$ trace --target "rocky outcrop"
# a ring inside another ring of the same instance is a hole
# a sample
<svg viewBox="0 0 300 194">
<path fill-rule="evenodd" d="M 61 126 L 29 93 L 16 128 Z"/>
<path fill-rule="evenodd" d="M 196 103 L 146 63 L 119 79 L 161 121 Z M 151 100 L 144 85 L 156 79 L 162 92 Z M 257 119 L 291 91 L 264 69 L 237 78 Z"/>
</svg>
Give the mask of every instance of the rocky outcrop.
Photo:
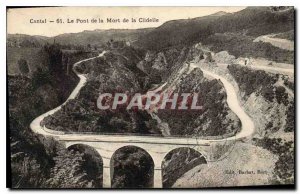
<svg viewBox="0 0 300 194">
<path fill-rule="evenodd" d="M 220 63 L 225 63 L 230 64 L 235 60 L 235 56 L 231 55 L 226 51 L 223 51 L 216 53 L 213 58 L 214 58 L 215 62 Z"/>
<path fill-rule="evenodd" d="M 170 131 L 171 135 L 190 136 L 202 136 L 202 138 L 208 138 L 212 135 L 214 139 L 220 136 L 233 135 L 240 129 L 240 122 L 236 115 L 229 109 L 226 100 L 226 93 L 221 82 L 216 80 L 209 80 L 205 78 L 202 71 L 197 68 L 191 71 L 190 72 L 187 64 L 185 69 L 184 66 L 182 71 L 177 72 L 177 76 L 171 77 L 169 78 L 166 86 L 166 90 L 181 94 L 182 93 L 198 93 L 198 105 L 202 105 L 204 109 L 198 110 L 158 110 L 158 115 L 161 120 L 168 123 L 170 127 Z"/>
<path fill-rule="evenodd" d="M 97 101 L 99 94 L 108 93 L 112 94 L 117 93 L 125 93 L 129 96 L 142 92 L 142 86 L 139 72 L 131 60 L 132 56 L 128 54 L 124 55 L 120 52 L 115 51 L 106 53 L 103 57 L 81 62 L 74 68 L 81 74 L 86 74 L 87 80 L 85 84 L 80 90 L 79 95 L 74 99 L 69 101 L 58 111 L 44 119 L 44 122 L 47 127 L 54 130 L 62 130 L 68 133 L 80 132 L 109 133 L 132 133 L 147 134 L 151 133 L 159 135 L 161 134 L 160 130 L 156 128 L 155 123 L 150 128 L 150 123 L 153 123 L 153 120 L 147 112 L 142 110 L 127 110 L 126 107 L 120 106 L 116 109 L 110 109 L 102 110 L 97 107 Z"/>
<path fill-rule="evenodd" d="M 168 64 L 167 63 L 166 58 L 163 52 L 159 52 L 157 55 L 157 56 L 154 61 L 154 63 L 152 67 L 153 68 L 159 71 L 164 71 L 168 68 Z"/>
</svg>

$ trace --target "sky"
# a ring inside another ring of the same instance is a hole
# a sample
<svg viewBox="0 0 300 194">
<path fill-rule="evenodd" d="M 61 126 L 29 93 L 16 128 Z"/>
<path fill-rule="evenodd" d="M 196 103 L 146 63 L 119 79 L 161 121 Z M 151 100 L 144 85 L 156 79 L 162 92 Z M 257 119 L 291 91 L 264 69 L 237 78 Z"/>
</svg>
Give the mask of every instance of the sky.
<svg viewBox="0 0 300 194">
<path fill-rule="evenodd" d="M 221 11 L 229 12 L 230 13 L 240 11 L 246 7 L 53 7 L 49 8 L 31 8 L 9 9 L 7 12 L 7 32 L 10 34 L 26 34 L 31 35 L 54 36 L 65 33 L 72 33 L 81 32 L 85 30 L 106 29 L 132 29 L 152 27 L 157 27 L 169 20 L 194 18 L 212 14 Z M 151 19 L 156 22 L 139 22 L 139 18 Z M 31 23 L 39 20 L 46 20 L 46 23 Z M 107 19 L 114 19 L 116 22 L 107 22 Z M 136 19 L 136 22 L 132 22 L 132 18 Z M 96 23 L 92 23 L 92 19 L 95 19 Z M 90 23 L 81 23 L 86 20 Z M 124 19 L 128 19 L 128 21 L 124 23 Z M 68 22 L 74 21 L 74 23 L 68 23 Z M 98 21 L 103 21 L 103 23 Z"/>
</svg>

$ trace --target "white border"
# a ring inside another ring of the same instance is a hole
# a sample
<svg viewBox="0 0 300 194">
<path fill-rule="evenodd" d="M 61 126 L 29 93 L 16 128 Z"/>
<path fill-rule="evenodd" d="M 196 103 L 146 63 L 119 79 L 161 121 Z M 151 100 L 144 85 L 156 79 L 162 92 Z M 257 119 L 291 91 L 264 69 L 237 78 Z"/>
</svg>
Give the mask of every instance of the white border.
<svg viewBox="0 0 300 194">
<path fill-rule="evenodd" d="M 288 6 L 295 6 L 298 16 L 299 14 L 299 0 L 257 0 L 247 1 L 233 0 L 229 1 L 213 0 L 197 2 L 190 0 L 150 0 L 146 1 L 136 0 L 119 0 L 121 1 L 113 0 L 0 0 L 0 18 L 1 32 L 0 36 L 1 42 L 0 51 L 1 55 L 0 76 L 0 85 L 1 89 L 0 104 L 1 109 L 0 112 L 0 119 L 1 130 L 0 137 L 6 139 L 6 11 L 6 6 L 270 6 L 268 5 L 277 6 L 281 5 Z M 6 188 L 6 148 L 6 140 L 3 140 L 1 144 L 1 148 L 0 148 L 2 159 L 0 160 L 1 172 L 0 180 L 1 188 L 1 193 L 13 192 Z M 84 193 L 88 190 L 81 190 L 77 193 Z M 296 175 L 297 181 L 297 186 L 299 183 L 299 176 Z M 204 190 L 192 191 L 195 192 L 208 192 Z M 297 69 L 297 76 L 299 79 L 299 66 Z M 299 91 L 299 84 L 297 78 L 297 91 Z M 296 26 L 299 26 L 299 18 L 297 17 L 297 22 Z M 297 95 L 297 101 L 299 106 L 299 95 Z M 225 193 L 232 193 L 232 191 L 222 191 Z M 296 55 L 299 56 L 299 49 L 297 49 Z M 256 193 L 261 193 L 264 191 L 259 191 L 255 190 Z M 299 130 L 297 133 L 297 139 L 299 139 Z M 55 191 L 58 193 L 64 193 L 64 191 Z M 109 191 L 100 190 L 99 192 L 107 192 Z M 300 118 L 299 114 L 297 114 L 297 120 Z M 297 150 L 297 155 L 299 155 L 299 147 Z M 142 191 L 147 193 L 152 191 Z M 180 190 L 180 192 L 189 192 Z M 135 191 L 125 191 L 126 192 L 134 192 Z M 167 192 L 165 191 L 156 191 L 159 192 Z M 296 45 L 298 45 L 298 37 Z M 296 169 L 300 169 L 298 165 Z M 22 192 L 28 192 L 27 190 Z M 113 192 L 119 192 L 118 190 Z M 242 193 L 240 191 L 236 193 Z"/>
</svg>

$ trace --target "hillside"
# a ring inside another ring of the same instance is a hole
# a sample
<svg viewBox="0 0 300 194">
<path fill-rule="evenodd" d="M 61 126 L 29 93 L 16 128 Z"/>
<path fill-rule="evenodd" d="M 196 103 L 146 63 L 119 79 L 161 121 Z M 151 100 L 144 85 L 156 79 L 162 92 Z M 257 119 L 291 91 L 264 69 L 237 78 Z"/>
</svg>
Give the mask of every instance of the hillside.
<svg viewBox="0 0 300 194">
<path fill-rule="evenodd" d="M 116 40 L 120 40 L 135 41 L 139 36 L 151 31 L 151 27 L 146 29 L 139 29 L 135 30 L 127 29 L 119 29 L 101 30 L 85 31 L 78 33 L 72 33 L 59 35 L 52 38 L 49 40 L 54 40 L 55 38 L 55 42 L 62 44 L 74 44 L 85 45 L 89 44 L 94 45 L 100 45 L 107 42 L 112 39 Z"/>
<path fill-rule="evenodd" d="M 294 9 L 288 9 L 284 11 L 275 11 L 268 7 L 251 7 L 232 14 L 214 14 L 207 16 L 197 18 L 168 21 L 159 27 L 151 31 L 139 39 L 136 45 L 149 49 L 158 50 L 168 47 L 178 45 L 189 45 L 193 43 L 205 40 L 209 36 L 216 34 L 214 33 L 237 32 L 241 32 L 247 35 L 256 37 L 260 35 L 271 33 L 276 33 L 288 31 L 294 28 Z"/>
<path fill-rule="evenodd" d="M 43 36 L 34 36 L 22 34 L 8 34 L 7 37 L 7 47 L 40 47 L 47 43 L 47 40 L 50 38 Z"/>
<path fill-rule="evenodd" d="M 138 110 L 140 111 L 126 110 L 126 107 L 122 107 L 117 110 L 100 110 L 95 106 L 100 93 L 109 93 L 130 91 L 132 93 L 140 91 L 143 84 L 142 72 L 133 65 L 136 59 L 135 53 L 128 47 L 120 50 L 113 50 L 104 55 L 104 59 L 100 58 L 82 63 L 78 66 L 76 66 L 76 71 L 84 74 L 88 74 L 87 83 L 81 90 L 79 96 L 75 99 L 67 103 L 61 110 L 50 116 L 45 118 L 44 122 L 47 128 L 48 127 L 55 130 L 62 130 L 68 132 L 83 132 L 106 133 L 126 133 L 149 134 L 160 134 L 159 130 L 153 127 L 149 127 L 150 123 L 154 122 L 150 115 L 146 111 Z"/>
<path fill-rule="evenodd" d="M 112 39 L 117 40 L 126 40 L 130 42 L 133 42 L 137 40 L 139 36 L 143 35 L 152 30 L 152 28 L 147 28 L 143 29 L 120 29 L 98 30 L 91 30 L 93 31 L 86 30 L 82 32 L 74 33 L 69 33 L 58 35 L 53 37 L 49 37 L 34 35 L 34 36 L 19 34 L 7 34 L 7 47 L 40 47 L 48 43 L 57 43 L 63 45 L 77 45 L 86 46 L 89 44 L 92 46 L 100 46 L 104 44 Z"/>
<path fill-rule="evenodd" d="M 97 172 L 94 168 L 92 172 L 87 169 L 91 162 L 93 166 L 100 165 L 99 161 L 94 163 L 94 158 L 88 153 L 79 153 L 71 150 L 67 150 L 63 145 L 51 138 L 41 136 L 32 132 L 29 126 L 33 119 L 40 114 L 48 110 L 61 104 L 70 93 L 78 79 L 72 74 L 68 74 L 65 70 L 61 71 L 69 63 L 73 64 L 76 61 L 86 58 L 93 53 L 63 53 L 57 44 L 40 49 L 36 48 L 40 54 L 34 55 L 29 54 L 34 54 L 31 48 L 13 48 L 18 50 L 25 49 L 24 53 L 28 51 L 27 59 L 31 58 L 38 64 L 34 71 L 29 60 L 30 69 L 32 70 L 30 76 L 19 75 L 15 72 L 16 75 L 8 75 L 7 80 L 9 123 L 8 128 L 10 141 L 8 147 L 11 153 L 10 170 L 7 175 L 11 175 L 11 180 L 7 180 L 7 185 L 13 188 L 53 188 L 57 187 L 64 188 L 101 187 L 102 183 L 96 179 L 102 178 L 102 170 Z M 64 179 L 59 178 L 66 170 L 72 178 Z M 58 72 L 53 71 L 53 62 L 61 68 L 56 68 Z M 8 58 L 13 57 L 14 53 L 8 52 Z M 42 54 L 43 52 L 43 57 L 36 57 Z M 12 63 L 7 63 L 9 68 Z"/>
</svg>

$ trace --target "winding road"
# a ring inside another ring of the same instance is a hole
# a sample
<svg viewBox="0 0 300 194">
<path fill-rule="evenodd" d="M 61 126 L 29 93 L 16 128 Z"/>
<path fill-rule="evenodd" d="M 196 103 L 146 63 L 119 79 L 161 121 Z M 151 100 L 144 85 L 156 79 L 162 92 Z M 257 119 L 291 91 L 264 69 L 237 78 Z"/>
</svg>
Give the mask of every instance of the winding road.
<svg viewBox="0 0 300 194">
<path fill-rule="evenodd" d="M 236 136 L 232 137 L 226 138 L 228 140 L 235 138 L 233 139 L 239 139 L 250 136 L 254 133 L 255 129 L 255 128 L 254 124 L 252 120 L 243 109 L 240 104 L 235 90 L 233 85 L 231 83 L 221 76 L 209 71 L 202 68 L 203 69 L 201 69 L 204 74 L 219 80 L 223 83 L 227 96 L 227 103 L 229 107 L 239 118 L 242 124 L 242 128 L 241 130 Z M 197 64 L 191 63 L 190 66 L 192 68 L 200 68 Z"/>
<path fill-rule="evenodd" d="M 91 141 L 114 142 L 140 142 L 152 144 L 167 144 L 186 145 L 190 145 L 209 144 L 209 143 L 243 139 L 249 137 L 254 133 L 255 129 L 254 123 L 249 116 L 245 113 L 238 100 L 238 98 L 233 86 L 224 78 L 216 74 L 206 70 L 201 70 L 206 74 L 210 76 L 220 80 L 223 84 L 225 88 L 227 95 L 227 102 L 229 107 L 240 119 L 242 124 L 242 128 L 239 133 L 234 136 L 226 138 L 220 139 L 201 139 L 194 137 L 187 138 L 183 137 L 156 137 L 150 136 L 118 135 L 120 134 L 112 135 L 86 134 L 67 134 L 61 131 L 55 131 L 47 128 L 41 125 L 42 120 L 49 115 L 53 114 L 57 111 L 71 99 L 76 98 L 81 88 L 85 85 L 86 81 L 86 76 L 77 72 L 73 69 L 74 71 L 80 79 L 78 84 L 69 97 L 62 105 L 47 112 L 34 119 L 30 125 L 33 132 L 46 136 L 50 136 L 63 141 Z M 74 64 L 74 67 L 79 64 L 83 62 L 95 59 L 96 57 L 92 57 L 78 62 Z M 201 68 L 195 64 L 191 64 L 189 68 Z M 104 51 L 97 57 L 101 57 L 106 53 Z"/>
<path fill-rule="evenodd" d="M 83 62 L 89 61 L 99 57 L 103 57 L 106 52 L 107 51 L 103 51 L 99 56 L 86 59 L 80 61 L 75 63 L 73 66 L 73 70 L 76 75 L 80 78 L 80 81 L 79 82 L 66 101 L 61 105 L 41 115 L 35 119 L 34 119 L 30 125 L 30 128 L 36 133 L 44 135 L 51 136 L 63 135 L 64 133 L 65 132 L 56 131 L 49 129 L 44 126 L 41 126 L 41 123 L 44 118 L 48 116 L 53 114 L 61 109 L 69 100 L 74 99 L 75 99 L 82 87 L 85 85 L 86 81 L 86 76 L 78 73 L 75 69 L 74 67 Z"/>
<path fill-rule="evenodd" d="M 273 45 L 274 46 L 285 50 L 294 51 L 294 42 L 286 39 L 277 38 L 273 37 L 277 35 L 275 34 L 271 34 L 269 35 L 265 35 L 257 37 L 253 42 L 257 42 L 261 41 L 263 42 L 267 42 Z"/>
<path fill-rule="evenodd" d="M 240 65 L 244 67 L 251 68 L 257 70 L 263 70 L 269 72 L 273 72 L 282 74 L 287 75 L 294 75 L 294 68 L 288 68 L 278 67 L 262 65 L 258 65 L 254 64 L 248 65 L 247 66 L 239 64 Z M 222 66 L 226 67 L 230 64 L 224 63 L 217 63 L 218 66 Z"/>
</svg>

